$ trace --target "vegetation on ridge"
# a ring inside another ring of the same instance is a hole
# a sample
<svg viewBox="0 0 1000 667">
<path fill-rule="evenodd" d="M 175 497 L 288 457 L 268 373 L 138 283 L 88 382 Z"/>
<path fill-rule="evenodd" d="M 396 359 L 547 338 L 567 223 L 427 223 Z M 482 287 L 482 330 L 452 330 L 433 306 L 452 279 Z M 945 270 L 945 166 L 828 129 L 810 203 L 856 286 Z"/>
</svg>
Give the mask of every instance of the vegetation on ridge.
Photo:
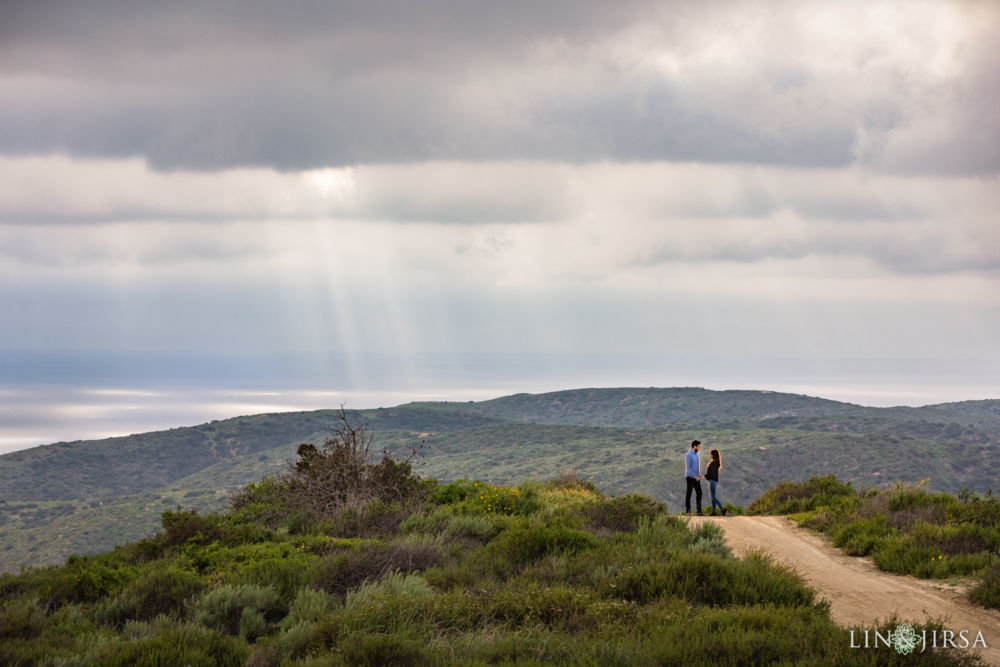
<svg viewBox="0 0 1000 667">
<path fill-rule="evenodd" d="M 0 662 L 12 665 L 99 665 L 170 664 L 210 665 L 485 664 L 516 662 L 609 665 L 700 664 L 977 664 L 971 655 L 938 649 L 905 657 L 891 649 L 851 650 L 849 632 L 830 621 L 827 603 L 792 573 L 758 553 L 739 560 L 729 553 L 718 525 L 691 526 L 645 495 L 606 496 L 590 483 L 568 476 L 543 484 L 528 481 L 512 487 L 465 480 L 442 483 L 414 477 L 408 463 L 386 455 L 373 463 L 361 428 L 352 435 L 341 430 L 321 447 L 302 447 L 298 461 L 283 474 L 249 486 L 236 496 L 231 512 L 204 516 L 182 509 L 162 513 L 162 530 L 155 536 L 95 556 L 73 557 L 62 567 L 34 568 L 0 578 Z M 917 632 L 942 628 L 934 623 L 917 626 Z M 884 633 L 895 626 L 889 618 L 878 629 Z"/>
</svg>

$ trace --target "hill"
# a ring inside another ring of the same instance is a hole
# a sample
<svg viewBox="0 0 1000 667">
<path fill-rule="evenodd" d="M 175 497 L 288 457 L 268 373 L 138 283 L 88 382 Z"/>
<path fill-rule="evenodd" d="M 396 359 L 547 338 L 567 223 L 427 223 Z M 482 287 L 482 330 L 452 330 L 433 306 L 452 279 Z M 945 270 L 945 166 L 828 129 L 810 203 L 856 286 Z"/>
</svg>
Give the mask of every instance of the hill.
<svg viewBox="0 0 1000 667">
<path fill-rule="evenodd" d="M 979 401 L 914 408 L 871 408 L 799 395 L 756 391 L 713 391 L 702 389 L 623 388 L 575 390 L 536 395 L 521 394 L 475 403 L 417 403 L 355 413 L 369 422 L 378 446 L 397 453 L 422 445 L 418 472 L 444 481 L 470 476 L 497 484 L 528 478 L 547 479 L 570 467 L 611 493 L 644 492 L 677 508 L 682 501 L 678 476 L 687 443 L 696 438 L 724 452 L 722 494 L 723 500 L 743 505 L 781 479 L 800 480 L 834 471 L 842 478 L 862 486 L 876 486 L 887 480 L 918 481 L 930 476 L 933 490 L 956 492 L 967 486 L 982 493 L 1000 474 L 995 450 L 1000 442 L 1000 401 Z M 322 442 L 335 420 L 335 410 L 236 417 L 197 426 L 109 439 L 49 445 L 0 456 L 0 568 L 10 570 L 31 562 L 56 563 L 72 553 L 92 553 L 153 533 L 161 511 L 181 505 L 207 511 L 221 509 L 232 490 L 281 468 L 300 442 Z"/>
</svg>

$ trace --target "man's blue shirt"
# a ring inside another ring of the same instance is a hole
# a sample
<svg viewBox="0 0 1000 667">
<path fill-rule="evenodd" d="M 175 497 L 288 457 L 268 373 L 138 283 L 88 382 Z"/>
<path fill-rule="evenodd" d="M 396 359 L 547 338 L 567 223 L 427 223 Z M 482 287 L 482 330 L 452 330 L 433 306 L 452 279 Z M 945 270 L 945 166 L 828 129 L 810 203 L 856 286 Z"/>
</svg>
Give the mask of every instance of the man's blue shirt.
<svg viewBox="0 0 1000 667">
<path fill-rule="evenodd" d="M 699 454 L 696 450 L 692 449 L 686 454 L 686 477 L 695 478 L 700 477 L 700 461 Z"/>
</svg>

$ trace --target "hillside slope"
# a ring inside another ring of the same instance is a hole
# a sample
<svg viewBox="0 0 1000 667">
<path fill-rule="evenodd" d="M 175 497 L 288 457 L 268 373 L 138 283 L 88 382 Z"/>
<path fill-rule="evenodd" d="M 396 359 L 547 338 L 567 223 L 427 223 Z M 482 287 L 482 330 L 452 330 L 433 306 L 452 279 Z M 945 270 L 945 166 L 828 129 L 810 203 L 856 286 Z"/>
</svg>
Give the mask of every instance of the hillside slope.
<svg viewBox="0 0 1000 667">
<path fill-rule="evenodd" d="M 884 480 L 918 481 L 930 476 L 930 489 L 955 492 L 966 486 L 983 493 L 1000 474 L 1000 459 L 995 455 L 1000 436 L 993 400 L 917 408 L 870 408 L 809 397 L 770 392 L 624 388 L 575 390 L 536 395 L 521 394 L 477 403 L 418 403 L 357 413 L 369 423 L 378 447 L 399 453 L 422 445 L 417 472 L 443 481 L 470 476 L 501 484 L 526 478 L 549 479 L 569 467 L 613 493 L 645 492 L 675 508 L 682 504 L 681 458 L 694 437 L 724 452 L 725 464 L 720 492 L 722 500 L 742 505 L 781 479 L 802 480 L 833 471 L 860 486 L 878 485 Z M 240 417 L 192 427 L 104 440 L 51 445 L 0 456 L 0 569 L 14 569 L 28 562 L 57 563 L 73 552 L 93 553 L 151 533 L 161 511 L 181 505 L 204 511 L 220 509 L 231 490 L 279 470 L 301 441 L 321 443 L 334 422 L 335 410 Z"/>
</svg>

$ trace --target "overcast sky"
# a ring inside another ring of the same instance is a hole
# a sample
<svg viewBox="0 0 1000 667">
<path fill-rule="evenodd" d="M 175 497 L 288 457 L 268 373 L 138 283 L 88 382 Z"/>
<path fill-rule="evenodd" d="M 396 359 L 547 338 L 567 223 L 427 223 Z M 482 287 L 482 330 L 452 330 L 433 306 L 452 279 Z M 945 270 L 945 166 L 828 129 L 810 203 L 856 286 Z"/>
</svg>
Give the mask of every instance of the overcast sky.
<svg viewBox="0 0 1000 667">
<path fill-rule="evenodd" d="M 157 391 L 157 384 L 340 392 L 349 397 L 465 396 L 586 384 L 790 388 L 870 404 L 924 403 L 961 398 L 1000 397 L 1000 56 L 1000 3 L 992 2 L 425 2 L 170 2 L 14 0 L 0 7 L 0 348 L 0 388 L 26 401 L 35 384 L 66 384 L 92 391 Z M 0 414 L 0 446 L 17 438 L 12 415 Z M 119 394 L 88 394 L 91 406 Z"/>
</svg>

